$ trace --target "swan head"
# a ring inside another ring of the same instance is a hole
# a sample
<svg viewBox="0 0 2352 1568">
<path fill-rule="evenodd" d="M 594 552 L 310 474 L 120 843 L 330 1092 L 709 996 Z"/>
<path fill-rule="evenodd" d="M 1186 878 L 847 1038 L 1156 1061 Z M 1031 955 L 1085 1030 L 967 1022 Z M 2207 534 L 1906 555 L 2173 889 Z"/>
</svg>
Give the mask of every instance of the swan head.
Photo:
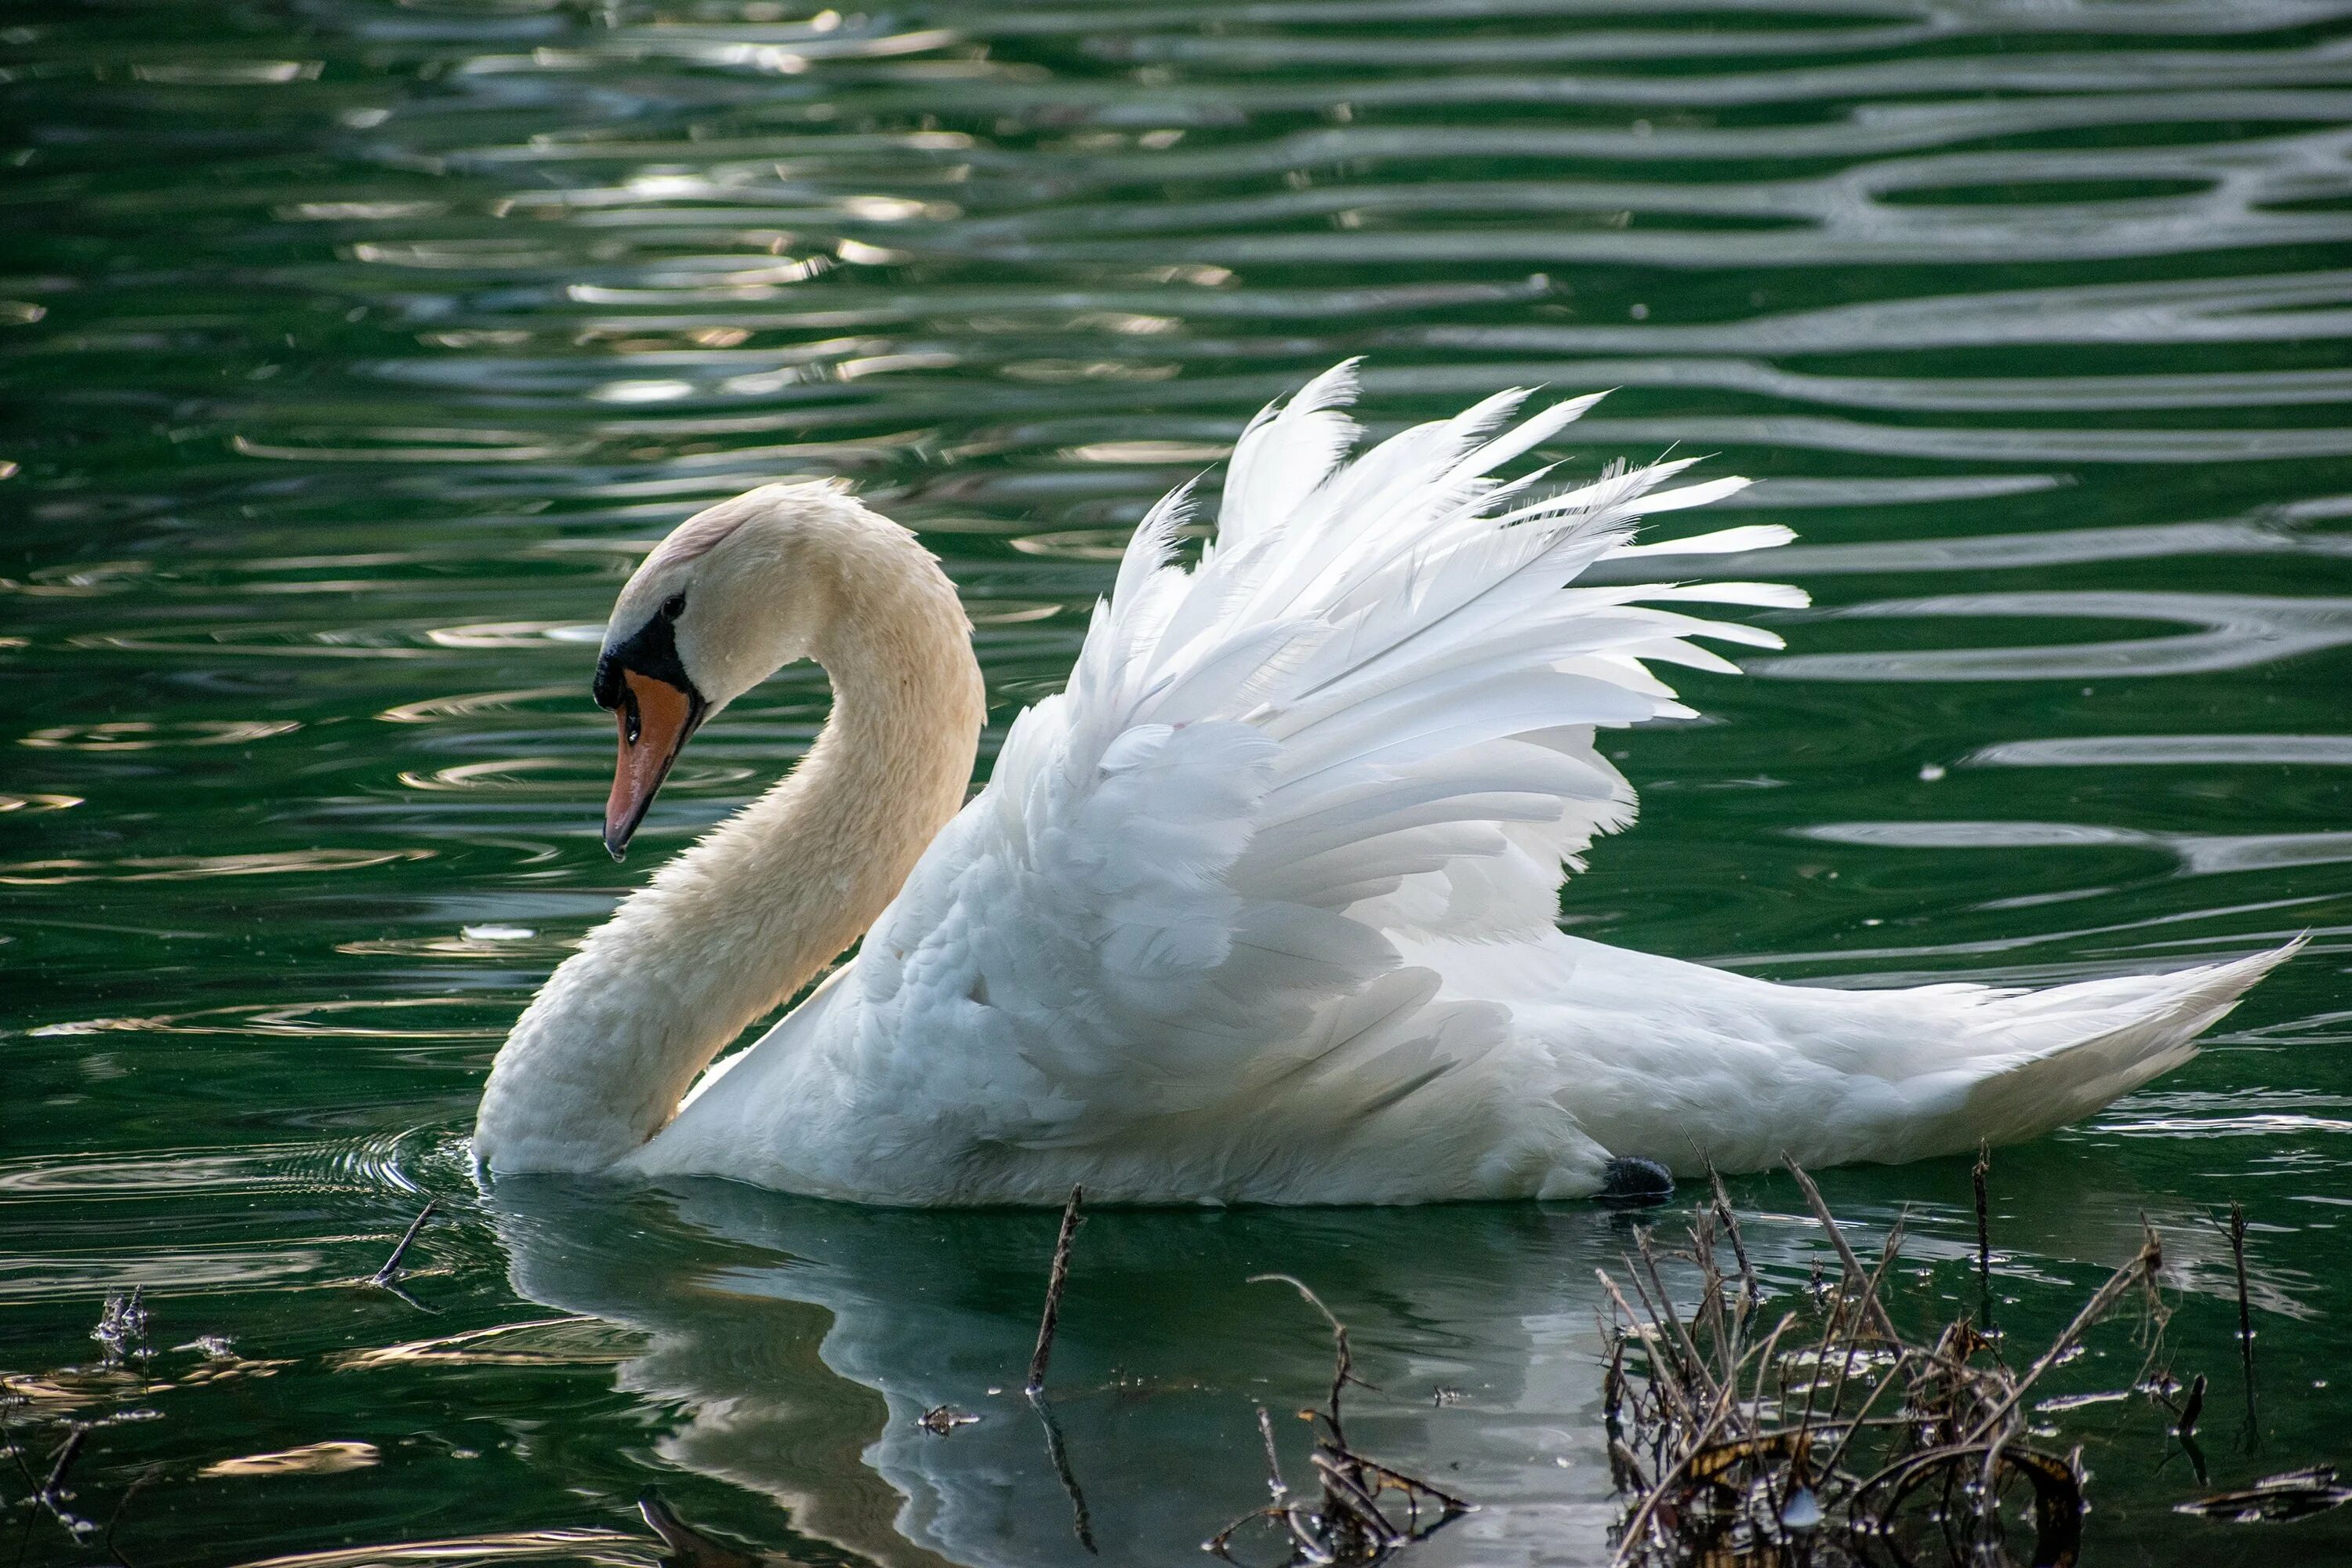
<svg viewBox="0 0 2352 1568">
<path fill-rule="evenodd" d="M 810 656 L 828 623 L 836 595 L 828 591 L 829 537 L 845 527 L 880 522 L 829 482 L 770 484 L 706 510 L 680 524 L 646 559 L 622 589 L 608 623 L 594 679 L 593 700 L 616 716 L 619 745 L 614 780 L 607 804 L 603 841 L 619 859 L 686 742 L 706 720 L 785 665 Z"/>
</svg>

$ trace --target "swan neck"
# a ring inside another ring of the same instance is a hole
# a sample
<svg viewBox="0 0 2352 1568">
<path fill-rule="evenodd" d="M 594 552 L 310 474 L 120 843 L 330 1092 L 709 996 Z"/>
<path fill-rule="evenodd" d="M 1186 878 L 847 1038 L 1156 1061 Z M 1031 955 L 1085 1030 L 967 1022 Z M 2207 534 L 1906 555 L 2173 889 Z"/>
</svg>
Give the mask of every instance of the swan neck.
<svg viewBox="0 0 2352 1568">
<path fill-rule="evenodd" d="M 477 1126 L 475 1160 L 490 1171 L 600 1170 L 625 1159 L 667 1125 L 693 1079 L 744 1029 L 819 975 L 886 908 L 930 840 L 963 804 L 985 708 L 968 625 L 950 584 L 930 556 L 894 527 L 905 547 L 845 574 L 839 606 L 812 650 L 834 686 L 833 712 L 808 753 L 783 781 L 666 865 L 554 973 L 519 1022 L 494 1065 Z"/>
</svg>

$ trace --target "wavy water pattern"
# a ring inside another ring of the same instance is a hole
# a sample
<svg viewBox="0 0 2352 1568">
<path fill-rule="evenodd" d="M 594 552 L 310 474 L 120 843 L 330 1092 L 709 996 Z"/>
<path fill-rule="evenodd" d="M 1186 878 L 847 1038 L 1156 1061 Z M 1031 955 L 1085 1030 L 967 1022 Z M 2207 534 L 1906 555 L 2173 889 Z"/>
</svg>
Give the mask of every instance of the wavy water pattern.
<svg viewBox="0 0 2352 1568">
<path fill-rule="evenodd" d="M 1759 481 L 1727 505 L 1796 529 L 1795 546 L 1703 566 L 1801 583 L 1815 608 L 1767 614 L 1787 650 L 1680 682 L 1706 721 L 1608 739 L 1644 811 L 1570 886 L 1562 918 L 1580 934 L 1829 985 L 2085 978 L 2313 939 L 2191 1067 L 2084 1128 L 1995 1161 L 2000 1327 L 2053 1330 L 2155 1216 L 2186 1302 L 2167 1338 L 2184 1372 L 2234 1367 L 2233 1268 L 2203 1216 L 2231 1197 L 2253 1210 L 2264 1392 L 2237 1479 L 2340 1451 L 2346 1423 L 2320 1391 L 2352 1349 L 2341 973 L 2351 942 L 2352 2 L 2334 0 L 1223 0 L 913 1 L 860 12 L 787 0 L 18 1 L 0 21 L 0 1294 L 11 1310 L 5 1390 L 90 1429 L 76 1507 L 120 1519 L 126 1562 L 655 1562 L 634 1499 L 654 1480 L 690 1516 L 795 1561 L 1088 1563 L 1003 1370 L 1028 1353 L 1039 1239 L 1025 1215 L 869 1216 L 726 1193 L 478 1195 L 461 1141 L 488 1056 L 531 988 L 646 871 L 802 755 L 827 712 L 822 679 L 786 670 L 698 737 L 625 868 L 596 842 L 613 731 L 584 689 L 612 591 L 652 542 L 694 509 L 773 478 L 838 477 L 924 534 L 966 596 L 992 701 L 982 765 L 1019 705 L 1056 689 L 1127 533 L 1156 495 L 1215 466 L 1255 408 L 1343 356 L 1364 354 L 1365 424 L 1383 435 L 1512 384 L 1613 395 L 1543 453 L 1571 476 L 1671 450 Z M 1323 1343 L 1238 1282 L 1269 1268 L 1308 1277 L 1360 1328 L 1375 1450 L 1446 1470 L 1486 1509 L 1424 1550 L 1432 1564 L 1599 1560 L 1611 1509 L 1595 1428 L 1591 1269 L 1623 1248 L 1612 1219 L 1578 1211 L 1441 1215 L 1098 1215 L 1074 1274 L 1065 1425 L 1108 1557 L 1189 1563 L 1204 1531 L 1265 1494 L 1251 1403 L 1318 1398 Z M 2180 1519 L 2113 1364 L 2080 1363 L 2101 1560 L 2226 1562 L 2253 1538 Z M 1923 1293 L 1957 1289 L 1975 1241 L 1966 1165 L 1832 1175 L 1832 1198 L 1879 1230 L 1906 1206 Z M 1791 1189 L 1734 1186 L 1768 1275 L 1800 1289 L 1818 1251 Z M 158 1321 L 141 1384 L 88 1337 L 105 1290 L 142 1284 Z M 430 1194 L 403 1298 L 366 1283 Z M 271 1477 L 251 1461 L 366 1450 L 381 1463 Z M 2296 1523 L 2311 1557 L 2352 1556 L 2345 1525 Z M 944 1439 L 912 1420 L 944 1400 L 984 1416 Z M 1703 569 L 1665 551 L 1596 574 Z"/>
</svg>

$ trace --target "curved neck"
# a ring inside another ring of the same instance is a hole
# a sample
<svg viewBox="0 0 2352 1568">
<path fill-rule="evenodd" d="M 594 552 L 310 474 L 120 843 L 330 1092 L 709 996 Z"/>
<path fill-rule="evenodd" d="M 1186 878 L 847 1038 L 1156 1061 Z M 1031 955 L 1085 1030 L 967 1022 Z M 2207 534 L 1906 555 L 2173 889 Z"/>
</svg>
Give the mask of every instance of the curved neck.
<svg viewBox="0 0 2352 1568">
<path fill-rule="evenodd" d="M 485 1090 L 474 1142 L 476 1162 L 493 1171 L 594 1171 L 625 1157 L 666 1126 L 692 1079 L 745 1027 L 804 985 L 867 928 L 896 894 L 925 847 L 963 804 L 985 710 L 981 677 L 954 587 L 911 536 L 895 529 L 874 543 L 877 558 L 843 570 L 837 612 L 812 651 L 834 684 L 833 713 L 810 752 L 788 777 L 664 867 L 551 976 L 502 1047 Z"/>
</svg>

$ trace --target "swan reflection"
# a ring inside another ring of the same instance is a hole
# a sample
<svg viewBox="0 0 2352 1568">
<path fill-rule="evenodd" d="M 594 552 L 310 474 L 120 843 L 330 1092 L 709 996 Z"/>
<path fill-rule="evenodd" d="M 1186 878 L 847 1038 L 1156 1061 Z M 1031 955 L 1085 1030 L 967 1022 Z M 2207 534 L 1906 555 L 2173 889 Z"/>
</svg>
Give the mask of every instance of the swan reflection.
<svg viewBox="0 0 2352 1568">
<path fill-rule="evenodd" d="M 1360 1371 L 1377 1388 L 1350 1394 L 1349 1438 L 1362 1451 L 1427 1476 L 1480 1506 L 1415 1554 L 1429 1563 L 1592 1560 L 1615 1520 L 1600 1410 L 1599 1266 L 1620 1270 L 1637 1223 L 1678 1237 L 1691 1188 L 1669 1207 L 1630 1214 L 1585 1205 L 1479 1205 L 1426 1209 L 1097 1211 L 1081 1231 L 1054 1356 L 1051 1397 L 1100 1558 L 1081 1544 L 1039 1420 L 1020 1397 L 1057 1221 L 1051 1211 L 938 1212 L 858 1208 L 704 1180 L 631 1193 L 508 1177 L 488 1196 L 517 1291 L 547 1308 L 599 1318 L 645 1337 L 615 1378 L 661 1417 L 660 1460 L 772 1498 L 800 1533 L 881 1564 L 1197 1563 L 1201 1541 L 1265 1498 L 1255 1406 L 1274 1411 L 1286 1468 L 1303 1475 L 1307 1429 L 1282 1417 L 1328 1392 L 1328 1331 L 1286 1288 L 1245 1282 L 1277 1269 L 1307 1280 L 1349 1326 Z M 2055 1331 L 2094 1282 L 2137 1247 L 2139 1211 L 2155 1214 L 2176 1289 L 2228 1293 L 2228 1246 L 2187 1208 L 2137 1192 L 2084 1191 L 2088 1152 L 2058 1146 L 2010 1156 L 1993 1180 L 2001 1321 L 2030 1342 Z M 1876 1195 L 1907 1199 L 1906 1257 L 1935 1270 L 1915 1309 L 1947 1313 L 1973 1303 L 1973 1232 L 1965 1162 L 1843 1179 L 1832 1197 L 1866 1256 L 1899 1208 Z M 1764 1193 L 1744 1184 L 1741 1224 L 1769 1291 L 1799 1289 L 1826 1249 L 1810 1217 L 1746 1206 Z M 2002 1191 L 2079 1194 L 2023 1216 L 2007 1214 Z M 2256 1296 L 2291 1310 L 2301 1279 L 2262 1276 Z M 980 1420 L 923 1422 L 942 1407 Z"/>
</svg>

